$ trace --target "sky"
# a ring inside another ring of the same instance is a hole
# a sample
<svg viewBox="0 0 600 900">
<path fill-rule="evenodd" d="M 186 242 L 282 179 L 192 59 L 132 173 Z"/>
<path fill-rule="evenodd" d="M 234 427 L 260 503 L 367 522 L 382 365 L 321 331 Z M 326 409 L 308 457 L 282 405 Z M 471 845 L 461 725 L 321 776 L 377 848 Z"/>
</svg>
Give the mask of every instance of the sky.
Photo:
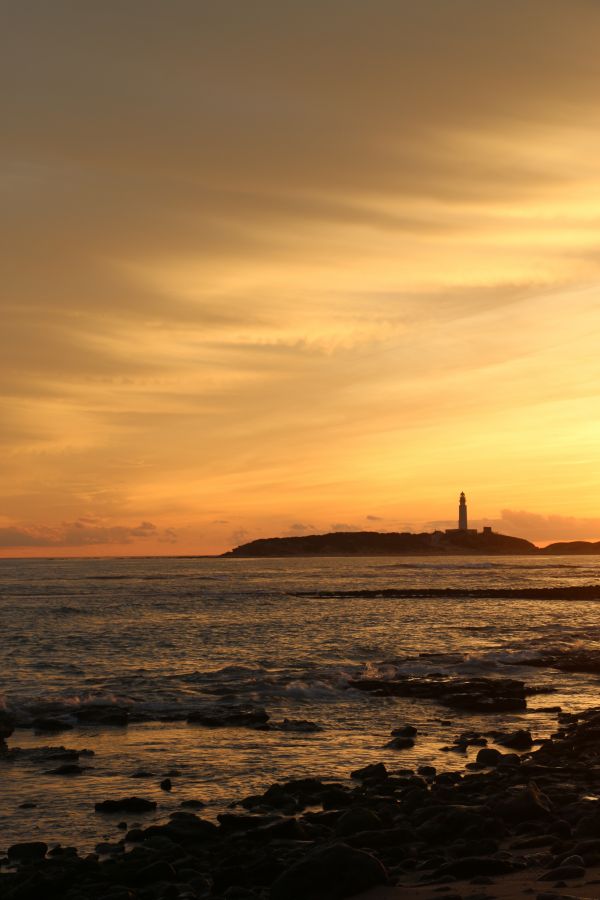
<svg viewBox="0 0 600 900">
<path fill-rule="evenodd" d="M 0 336 L 0 556 L 218 553 L 256 537 L 342 530 L 421 530 L 454 525 L 459 491 L 467 493 L 471 522 L 537 541 L 600 538 L 600 3 L 589 0 L 139 0 L 4 0 L 0 60 L 3 132 L 0 150 L 2 304 Z"/>
</svg>

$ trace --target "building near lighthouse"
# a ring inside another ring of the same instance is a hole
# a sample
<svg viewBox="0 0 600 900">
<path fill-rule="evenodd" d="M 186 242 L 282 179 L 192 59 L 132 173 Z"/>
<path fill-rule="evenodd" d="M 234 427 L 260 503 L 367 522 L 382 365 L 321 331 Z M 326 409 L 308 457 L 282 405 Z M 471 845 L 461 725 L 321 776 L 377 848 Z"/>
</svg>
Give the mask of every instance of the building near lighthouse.
<svg viewBox="0 0 600 900">
<path fill-rule="evenodd" d="M 446 529 L 445 534 L 455 535 L 459 534 L 464 535 L 468 534 L 473 535 L 477 535 L 477 529 L 469 529 L 468 524 L 468 516 L 465 492 L 461 492 L 459 499 L 458 518 L 458 528 Z M 484 533 L 492 532 L 490 527 L 484 528 Z"/>
</svg>

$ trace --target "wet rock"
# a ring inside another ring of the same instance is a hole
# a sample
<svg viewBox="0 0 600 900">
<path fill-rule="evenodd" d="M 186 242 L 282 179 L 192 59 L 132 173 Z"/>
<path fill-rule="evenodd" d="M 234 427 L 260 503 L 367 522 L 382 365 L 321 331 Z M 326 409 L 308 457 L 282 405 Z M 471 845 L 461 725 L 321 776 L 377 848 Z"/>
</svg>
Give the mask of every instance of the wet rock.
<svg viewBox="0 0 600 900">
<path fill-rule="evenodd" d="M 529 730 L 521 729 L 508 734 L 499 734 L 495 735 L 496 742 L 504 746 L 517 750 L 529 750 L 533 745 L 533 741 L 532 736 Z"/>
<path fill-rule="evenodd" d="M 351 772 L 351 778 L 358 780 L 380 780 L 388 778 L 388 773 L 384 763 L 378 763 L 376 764 L 371 764 Z"/>
<path fill-rule="evenodd" d="M 393 738 L 393 739 L 384 745 L 386 749 L 391 749 L 400 750 L 409 749 L 415 746 L 415 742 L 413 738 L 409 737 L 400 737 L 401 736 Z"/>
<path fill-rule="evenodd" d="M 95 803 L 95 811 L 104 813 L 127 812 L 136 813 L 154 811 L 157 807 L 157 802 L 140 798 L 134 797 L 107 800 Z"/>
<path fill-rule="evenodd" d="M 520 788 L 514 791 L 507 797 L 499 802 L 496 810 L 503 819 L 513 822 L 520 822 L 546 818 L 552 816 L 552 806 L 548 797 L 539 790 L 533 782 L 526 787 Z"/>
<path fill-rule="evenodd" d="M 376 813 L 369 809 L 361 807 L 355 807 L 343 813 L 336 823 L 335 830 L 336 835 L 343 837 L 355 834 L 358 832 L 376 830 L 382 828 L 382 823 L 380 818 Z"/>
<path fill-rule="evenodd" d="M 523 682 L 513 679 L 502 679 L 480 678 L 466 680 L 436 674 L 423 677 L 407 676 L 397 680 L 357 679 L 349 682 L 350 686 L 356 689 L 369 692 L 377 696 L 398 696 L 427 698 L 458 709 L 487 713 L 525 710 L 528 690 Z"/>
<path fill-rule="evenodd" d="M 492 857 L 465 857 L 444 864 L 437 869 L 435 873 L 436 877 L 444 877 L 449 875 L 458 878 L 470 878 L 483 875 L 488 876 L 501 875 L 509 873 L 513 871 L 517 868 L 517 864 L 511 860 Z"/>
<path fill-rule="evenodd" d="M 247 705 L 235 705 L 237 706 L 222 707 L 207 711 L 195 711 L 190 713 L 187 718 L 188 723 L 202 725 L 206 727 L 247 727 L 254 728 L 267 724 L 270 715 L 263 709 Z"/>
<path fill-rule="evenodd" d="M 423 765 L 418 767 L 417 772 L 418 774 L 427 779 L 434 779 L 437 773 L 436 767 L 428 765 Z"/>
<path fill-rule="evenodd" d="M 141 769 L 133 773 L 130 777 L 138 779 L 153 777 L 153 773 L 149 771 Z"/>
<path fill-rule="evenodd" d="M 188 799 L 181 801 L 180 805 L 182 808 L 186 808 L 197 809 L 204 808 L 206 804 L 204 802 L 197 799 Z"/>
<path fill-rule="evenodd" d="M 274 723 L 271 727 L 277 730 L 287 732 L 311 733 L 323 731 L 323 727 L 316 723 L 308 720 L 293 720 L 285 718 L 282 723 Z"/>
<path fill-rule="evenodd" d="M 159 786 L 163 791 L 170 792 L 172 789 L 172 782 L 170 778 L 166 778 L 161 781 Z"/>
<path fill-rule="evenodd" d="M 64 776 L 79 775 L 89 770 L 92 767 L 83 767 L 76 763 L 66 763 L 44 773 L 49 775 Z"/>
<path fill-rule="evenodd" d="M 65 730 L 69 730 L 73 729 L 73 724 L 63 718 L 45 717 L 37 717 L 31 723 L 36 733 L 57 733 Z"/>
<path fill-rule="evenodd" d="M 563 865 L 542 874 L 538 879 L 540 881 L 560 881 L 578 879 L 585 877 L 585 869 L 583 866 L 573 865 Z"/>
<path fill-rule="evenodd" d="M 414 737 L 418 734 L 418 729 L 414 726 L 409 724 L 405 724 L 396 728 L 391 731 L 391 735 L 394 737 Z"/>
<path fill-rule="evenodd" d="M 48 851 L 48 845 L 43 842 L 33 841 L 14 844 L 8 848 L 7 855 L 10 860 L 14 860 L 22 862 L 28 862 L 43 859 Z"/>
<path fill-rule="evenodd" d="M 309 854 L 286 870 L 276 879 L 271 888 L 271 900 L 339 900 L 367 890 L 374 886 L 388 884 L 388 875 L 381 863 L 371 854 L 351 848 L 344 844 L 336 844 Z"/>
<path fill-rule="evenodd" d="M 485 747 L 478 751 L 476 759 L 477 763 L 483 766 L 496 766 L 502 760 L 502 753 L 496 749 Z"/>
<path fill-rule="evenodd" d="M 82 707 L 75 712 L 75 716 L 81 724 L 90 724 L 102 726 L 126 726 L 129 721 L 129 712 L 127 708 L 108 705 L 96 705 L 91 705 Z"/>
</svg>

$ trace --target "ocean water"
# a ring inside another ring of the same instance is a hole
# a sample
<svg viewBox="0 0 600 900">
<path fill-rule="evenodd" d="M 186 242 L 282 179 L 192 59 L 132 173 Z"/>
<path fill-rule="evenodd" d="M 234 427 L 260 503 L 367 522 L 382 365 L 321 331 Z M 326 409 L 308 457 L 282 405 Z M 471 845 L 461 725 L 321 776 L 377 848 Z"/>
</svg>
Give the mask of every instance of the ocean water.
<svg viewBox="0 0 600 900">
<path fill-rule="evenodd" d="M 311 775 L 345 781 L 353 768 L 381 760 L 392 769 L 432 763 L 446 769 L 460 769 L 469 758 L 441 750 L 462 730 L 527 727 L 540 738 L 556 729 L 556 715 L 542 710 L 557 704 L 570 711 L 599 703 L 599 677 L 525 666 L 522 662 L 548 652 L 567 653 L 577 648 L 600 649 L 599 606 L 596 602 L 481 598 L 391 599 L 294 596 L 298 592 L 421 587 L 479 588 L 568 586 L 600 583 L 600 560 L 592 557 L 514 558 L 426 558 L 292 559 L 288 560 L 188 559 L 0 560 L 0 702 L 18 717 L 19 725 L 8 744 L 23 751 L 0 763 L 0 851 L 16 840 L 39 839 L 91 849 L 99 840 L 123 837 L 116 825 L 124 816 L 106 817 L 93 812 L 96 800 L 135 795 L 159 801 L 157 814 L 125 818 L 129 823 L 162 819 L 185 799 L 205 801 L 204 816 L 213 817 L 235 799 L 260 791 L 276 780 Z M 531 696 L 527 713 L 485 717 L 464 715 L 429 700 L 375 697 L 348 687 L 354 677 L 392 678 L 397 674 L 426 674 L 433 671 L 468 676 L 515 677 L 555 692 Z M 238 702 L 264 707 L 274 721 L 308 719 L 323 727 L 319 732 L 258 731 L 243 727 L 207 728 L 185 722 L 188 711 L 222 708 Z M 91 769 L 71 777 L 47 774 L 55 765 L 35 749 L 57 746 L 95 751 L 80 761 Z M 75 713 L 96 703 L 129 709 L 132 721 L 126 726 L 79 725 Z M 76 727 L 59 735 L 37 734 L 27 725 L 36 715 L 67 715 Z M 414 749 L 400 752 L 384 748 L 392 727 L 409 722 L 420 730 Z M 160 790 L 160 779 L 175 768 L 171 793 Z M 153 774 L 144 780 L 130 777 L 141 768 Z"/>
</svg>

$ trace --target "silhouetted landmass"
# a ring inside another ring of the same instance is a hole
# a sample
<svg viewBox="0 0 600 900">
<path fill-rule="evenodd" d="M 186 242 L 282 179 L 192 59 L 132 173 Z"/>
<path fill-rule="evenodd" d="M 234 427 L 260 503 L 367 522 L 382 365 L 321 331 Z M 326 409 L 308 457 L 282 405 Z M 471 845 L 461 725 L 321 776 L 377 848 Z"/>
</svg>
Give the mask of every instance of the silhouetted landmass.
<svg viewBox="0 0 600 900">
<path fill-rule="evenodd" d="M 481 533 L 405 533 L 364 531 L 366 532 L 335 532 L 326 534 L 291 537 L 258 539 L 239 546 L 224 554 L 225 557 L 356 556 L 483 555 L 532 555 L 540 552 L 536 546 L 527 540 L 491 532 Z"/>
<path fill-rule="evenodd" d="M 278 537 L 259 539 L 243 544 L 223 554 L 224 557 L 252 557 L 256 558 L 275 557 L 380 556 L 459 555 L 589 555 L 600 554 L 600 541 L 595 543 L 582 541 L 553 543 L 541 549 L 526 539 L 504 535 L 495 532 L 465 533 L 456 532 L 408 533 L 362 531 L 364 532 L 339 532 L 289 537 Z"/>
<path fill-rule="evenodd" d="M 559 542 L 551 544 L 544 548 L 541 552 L 550 555 L 595 555 L 600 554 L 600 542 L 572 541 L 574 542 Z"/>
</svg>

